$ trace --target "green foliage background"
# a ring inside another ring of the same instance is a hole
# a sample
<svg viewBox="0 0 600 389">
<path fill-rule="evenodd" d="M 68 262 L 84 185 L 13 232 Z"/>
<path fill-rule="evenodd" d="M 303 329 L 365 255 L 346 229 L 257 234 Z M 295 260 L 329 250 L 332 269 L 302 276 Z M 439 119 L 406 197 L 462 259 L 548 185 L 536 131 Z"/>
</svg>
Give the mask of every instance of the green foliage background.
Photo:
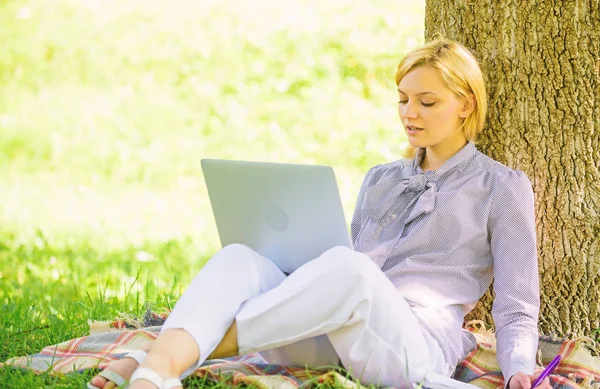
<svg viewBox="0 0 600 389">
<path fill-rule="evenodd" d="M 0 361 L 86 332 L 86 319 L 113 317 L 118 311 L 139 312 L 146 301 L 169 306 L 219 244 L 201 172 L 201 157 L 326 164 L 334 166 L 348 220 L 364 173 L 370 166 L 399 158 L 406 141 L 396 113 L 395 67 L 405 51 L 423 42 L 424 1 L 379 0 L 359 2 L 344 0 L 214 0 L 165 2 L 98 0 L 0 0 L 0 223 Z"/>
</svg>

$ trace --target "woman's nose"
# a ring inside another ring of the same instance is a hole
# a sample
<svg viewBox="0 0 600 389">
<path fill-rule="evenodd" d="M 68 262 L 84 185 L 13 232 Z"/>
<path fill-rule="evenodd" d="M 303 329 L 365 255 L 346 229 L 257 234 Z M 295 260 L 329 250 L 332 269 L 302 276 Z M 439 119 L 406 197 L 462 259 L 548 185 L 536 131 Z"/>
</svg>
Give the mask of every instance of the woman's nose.
<svg viewBox="0 0 600 389">
<path fill-rule="evenodd" d="M 399 107 L 400 113 L 402 118 L 406 118 L 415 119 L 417 116 L 417 112 L 416 108 L 413 103 L 410 101 Z"/>
</svg>

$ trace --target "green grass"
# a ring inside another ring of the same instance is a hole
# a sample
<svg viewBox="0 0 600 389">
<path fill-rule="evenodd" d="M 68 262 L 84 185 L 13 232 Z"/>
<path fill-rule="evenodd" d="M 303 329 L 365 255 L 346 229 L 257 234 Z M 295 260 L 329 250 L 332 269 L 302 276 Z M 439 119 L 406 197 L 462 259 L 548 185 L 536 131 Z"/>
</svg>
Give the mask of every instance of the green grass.
<svg viewBox="0 0 600 389">
<path fill-rule="evenodd" d="M 147 301 L 158 307 L 171 307 L 187 284 L 219 245 L 198 161 L 204 157 L 329 164 L 335 168 L 347 217 L 351 214 L 363 173 L 372 165 L 398 158 L 405 141 L 396 113 L 393 79 L 396 63 L 408 49 L 422 42 L 424 2 L 381 0 L 366 2 L 296 0 L 287 2 L 215 0 L 169 2 L 73 0 L 5 0 L 0 2 L 0 351 L 0 361 L 36 352 L 45 346 L 87 334 L 87 319 L 110 319 L 120 312 L 141 313 Z M 0 368 L 0 381 L 2 388 L 81 388 L 89 377 L 80 375 L 59 378 Z"/>
</svg>

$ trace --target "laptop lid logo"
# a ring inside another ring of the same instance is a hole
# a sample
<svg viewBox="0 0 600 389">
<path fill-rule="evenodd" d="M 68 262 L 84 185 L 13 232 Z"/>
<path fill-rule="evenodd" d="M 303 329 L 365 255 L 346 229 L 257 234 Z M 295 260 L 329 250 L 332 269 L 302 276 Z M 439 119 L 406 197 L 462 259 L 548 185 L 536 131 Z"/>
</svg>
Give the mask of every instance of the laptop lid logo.
<svg viewBox="0 0 600 389">
<path fill-rule="evenodd" d="M 287 215 L 283 209 L 279 206 L 275 204 L 271 204 L 266 209 L 265 216 L 267 224 L 273 229 L 280 232 L 284 232 L 289 227 L 289 221 Z"/>
</svg>

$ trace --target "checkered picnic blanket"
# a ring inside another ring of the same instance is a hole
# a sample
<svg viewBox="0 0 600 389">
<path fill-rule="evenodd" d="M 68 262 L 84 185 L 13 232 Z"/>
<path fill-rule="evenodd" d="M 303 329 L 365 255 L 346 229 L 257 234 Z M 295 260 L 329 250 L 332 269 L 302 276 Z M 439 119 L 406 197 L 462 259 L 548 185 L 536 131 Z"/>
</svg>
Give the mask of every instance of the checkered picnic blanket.
<svg viewBox="0 0 600 389">
<path fill-rule="evenodd" d="M 91 334 L 55 345 L 46 347 L 37 354 L 9 359 L 4 365 L 29 369 L 37 373 L 45 372 L 50 369 L 58 373 L 72 374 L 94 368 L 104 369 L 130 351 L 139 348 L 157 337 L 162 323 L 167 314 L 158 314 L 148 311 L 141 321 L 131 317 L 122 318 L 109 322 L 90 322 Z M 344 372 L 316 370 L 268 364 L 257 353 L 243 356 L 221 360 L 206 361 L 193 375 L 201 378 L 224 381 L 232 385 L 243 383 L 261 388 L 309 388 L 313 382 L 335 384 L 341 387 L 364 388 L 352 380 L 345 377 Z M 562 362 L 550 377 L 553 388 L 579 388 L 600 389 L 600 358 L 592 340 L 584 338 L 570 340 L 541 337 L 538 353 L 539 360 L 545 365 L 557 354 L 562 355 Z M 457 368 L 454 374 L 455 379 L 472 384 L 484 389 L 502 388 L 504 383 L 496 358 L 494 334 L 486 329 L 481 320 L 467 323 L 466 328 L 473 332 L 479 344 Z"/>
</svg>

